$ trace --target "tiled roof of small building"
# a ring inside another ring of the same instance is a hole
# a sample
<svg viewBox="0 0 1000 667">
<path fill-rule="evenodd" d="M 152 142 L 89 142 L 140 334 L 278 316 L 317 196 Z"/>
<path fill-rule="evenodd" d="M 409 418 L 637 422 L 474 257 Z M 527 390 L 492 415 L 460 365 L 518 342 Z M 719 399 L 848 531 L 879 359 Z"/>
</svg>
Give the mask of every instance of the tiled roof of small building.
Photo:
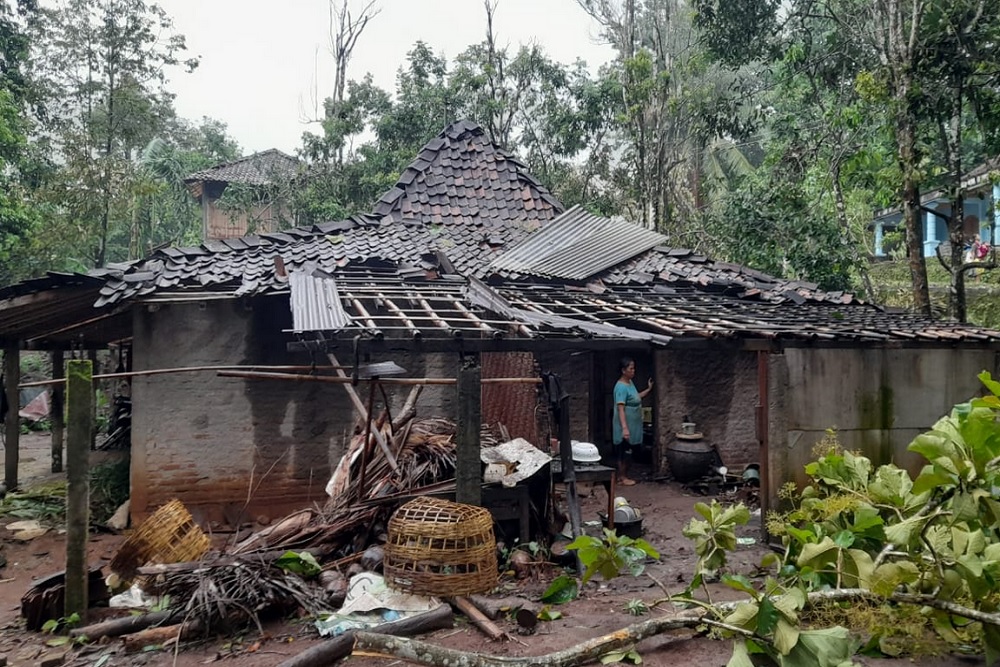
<svg viewBox="0 0 1000 667">
<path fill-rule="evenodd" d="M 194 173 L 185 178 L 185 183 L 208 182 L 237 183 L 249 185 L 266 185 L 293 177 L 299 168 L 299 160 L 276 149 L 270 149 L 226 163 L 217 165 Z"/>
</svg>

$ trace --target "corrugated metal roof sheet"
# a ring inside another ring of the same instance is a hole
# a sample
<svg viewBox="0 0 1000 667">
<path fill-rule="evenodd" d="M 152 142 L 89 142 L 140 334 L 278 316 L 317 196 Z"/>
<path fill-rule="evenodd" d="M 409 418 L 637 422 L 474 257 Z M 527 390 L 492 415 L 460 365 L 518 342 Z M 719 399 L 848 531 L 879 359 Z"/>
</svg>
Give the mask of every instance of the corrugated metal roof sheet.
<svg viewBox="0 0 1000 667">
<path fill-rule="evenodd" d="M 666 242 L 666 237 L 627 221 L 596 216 L 577 206 L 566 212 L 510 250 L 492 262 L 490 269 L 499 273 L 543 276 L 573 280 L 582 280 Z"/>
<path fill-rule="evenodd" d="M 289 273 L 290 302 L 293 319 L 293 331 L 297 333 L 309 331 L 339 331 L 351 325 L 352 319 L 343 308 L 335 280 L 331 277 L 310 275 L 303 270 Z"/>
</svg>

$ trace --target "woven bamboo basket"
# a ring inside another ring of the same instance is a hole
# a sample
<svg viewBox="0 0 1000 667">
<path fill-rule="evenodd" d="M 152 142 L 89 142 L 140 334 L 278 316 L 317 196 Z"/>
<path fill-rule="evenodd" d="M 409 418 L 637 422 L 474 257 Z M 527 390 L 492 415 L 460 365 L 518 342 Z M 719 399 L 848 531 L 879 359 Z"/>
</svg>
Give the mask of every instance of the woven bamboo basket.
<svg viewBox="0 0 1000 667">
<path fill-rule="evenodd" d="M 150 563 L 172 563 L 196 560 L 206 552 L 210 545 L 209 539 L 197 525 L 184 505 L 178 500 L 174 499 L 159 508 L 129 535 L 110 563 L 110 569 L 124 582 L 131 582 L 135 577 L 137 568 Z"/>
<path fill-rule="evenodd" d="M 395 589 L 423 595 L 454 596 L 488 592 L 497 585 L 498 568 L 492 515 L 486 509 L 430 497 L 421 497 L 404 504 L 391 517 L 388 527 L 388 539 L 384 549 L 383 571 L 387 584 Z"/>
</svg>

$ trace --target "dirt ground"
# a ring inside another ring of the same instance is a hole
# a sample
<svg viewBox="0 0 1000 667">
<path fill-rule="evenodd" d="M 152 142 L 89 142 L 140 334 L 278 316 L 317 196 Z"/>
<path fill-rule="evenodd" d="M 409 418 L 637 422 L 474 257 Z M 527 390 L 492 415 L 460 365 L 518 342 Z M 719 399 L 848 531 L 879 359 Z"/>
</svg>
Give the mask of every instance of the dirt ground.
<svg viewBox="0 0 1000 667">
<path fill-rule="evenodd" d="M 661 554 L 660 560 L 647 566 L 647 574 L 636 578 L 624 576 L 609 582 L 593 582 L 582 588 L 580 598 L 558 608 L 564 616 L 554 621 L 540 623 L 537 633 L 529 636 L 517 635 L 513 622 L 497 621 L 517 639 L 501 644 L 493 643 L 458 615 L 454 627 L 420 637 L 440 645 L 476 653 L 510 656 L 545 655 L 643 620 L 627 613 L 626 605 L 635 598 L 649 603 L 664 597 L 664 589 L 678 593 L 690 580 L 696 558 L 691 544 L 681 533 L 682 526 L 693 516 L 692 504 L 704 497 L 689 495 L 679 484 L 652 482 L 648 471 L 638 470 L 639 484 L 621 491 L 644 514 L 644 536 Z M 46 646 L 49 635 L 27 632 L 19 615 L 21 597 L 35 579 L 65 568 L 65 544 L 59 529 L 26 543 L 13 542 L 7 529 L 0 529 L 2 552 L 9 562 L 0 571 L 0 662 L 12 667 L 41 665 L 47 658 L 65 656 L 65 664 L 98 666 L 137 665 L 191 667 L 217 662 L 239 667 L 261 667 L 275 665 L 320 641 L 309 621 L 278 619 L 267 624 L 263 636 L 256 629 L 231 637 L 217 637 L 184 644 L 178 652 L 159 650 L 127 655 L 117 642 L 68 649 Z M 731 654 L 730 642 L 707 639 L 684 630 L 648 639 L 636 645 L 645 665 L 726 665 Z M 34 435 L 21 439 L 22 488 L 60 477 L 49 473 L 48 437 Z M 858 657 L 855 664 L 871 666 L 942 665 L 949 667 L 984 665 L 982 658 L 955 656 L 895 660 Z M 89 543 L 91 563 L 108 563 L 124 537 L 96 532 Z M 506 595 L 519 595 L 536 604 L 550 577 L 518 581 L 505 580 Z M 733 570 L 751 574 L 766 550 L 758 544 L 741 546 L 729 561 Z M 595 486 L 582 501 L 585 521 L 595 521 L 608 502 L 603 487 Z M 363 667 L 405 664 L 390 657 L 352 656 L 348 664 Z M 738 594 L 723 587 L 713 587 L 714 599 L 738 598 Z M 746 537 L 759 537 L 759 518 L 739 533 Z M 596 534 L 600 527 L 591 526 L 587 531 Z M 653 614 L 670 613 L 666 610 L 652 610 Z"/>
</svg>

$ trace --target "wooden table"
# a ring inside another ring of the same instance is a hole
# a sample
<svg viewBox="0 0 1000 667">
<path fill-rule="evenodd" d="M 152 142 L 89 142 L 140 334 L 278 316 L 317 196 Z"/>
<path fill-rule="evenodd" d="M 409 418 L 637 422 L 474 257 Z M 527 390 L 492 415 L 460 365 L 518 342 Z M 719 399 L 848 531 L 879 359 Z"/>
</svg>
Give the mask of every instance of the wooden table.
<svg viewBox="0 0 1000 667">
<path fill-rule="evenodd" d="M 574 469 L 576 482 L 601 482 L 607 491 L 608 499 L 607 513 L 609 529 L 614 527 L 614 505 L 616 476 L 614 468 L 600 465 L 575 464 Z M 562 463 L 558 458 L 554 458 L 550 464 L 553 484 L 563 484 Z"/>
<path fill-rule="evenodd" d="M 519 539 L 521 544 L 528 544 L 530 540 L 530 504 L 529 489 L 525 482 L 512 487 L 505 487 L 498 485 L 483 485 L 482 490 L 482 503 L 491 513 L 495 521 L 510 520 L 517 520 L 519 524 Z"/>
</svg>

